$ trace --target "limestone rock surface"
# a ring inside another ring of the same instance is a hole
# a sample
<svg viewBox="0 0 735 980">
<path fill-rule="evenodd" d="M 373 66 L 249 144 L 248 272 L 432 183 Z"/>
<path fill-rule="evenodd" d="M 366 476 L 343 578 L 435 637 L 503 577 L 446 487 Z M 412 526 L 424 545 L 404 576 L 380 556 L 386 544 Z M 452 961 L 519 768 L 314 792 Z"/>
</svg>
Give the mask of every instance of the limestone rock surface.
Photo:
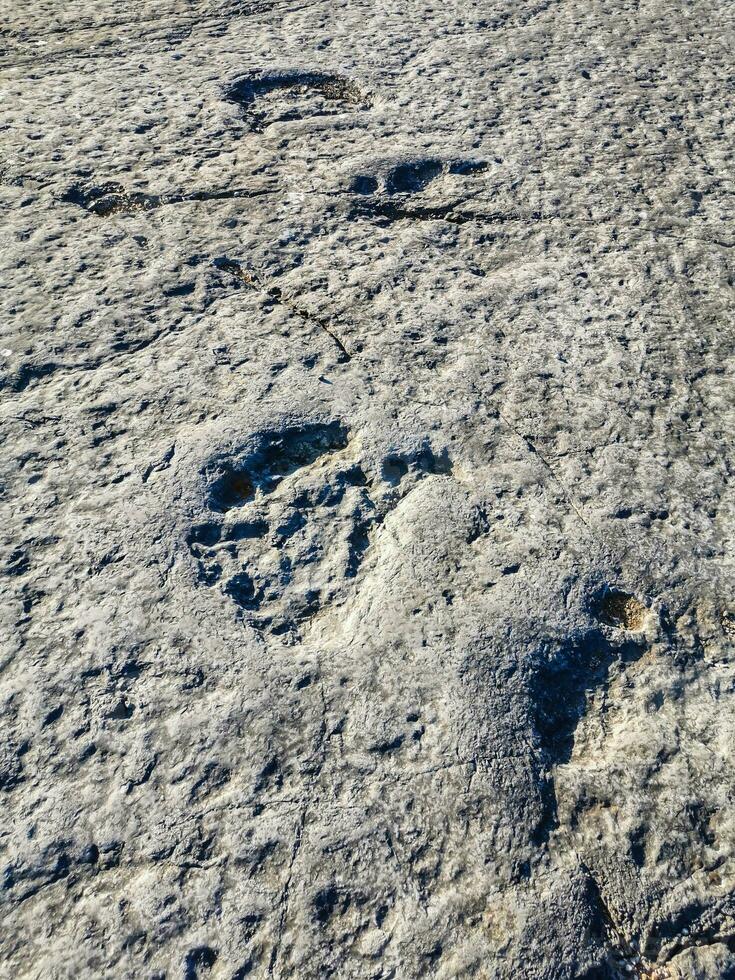
<svg viewBox="0 0 735 980">
<path fill-rule="evenodd" d="M 735 421 L 735 113 L 733 5 L 665 0 L 414 0 L 165 0 L 29 2 L 2 7 L 0 122 L 0 862 L 3 870 L 0 975 L 10 978 L 455 980 L 735 977 L 735 623 L 732 486 Z"/>
</svg>

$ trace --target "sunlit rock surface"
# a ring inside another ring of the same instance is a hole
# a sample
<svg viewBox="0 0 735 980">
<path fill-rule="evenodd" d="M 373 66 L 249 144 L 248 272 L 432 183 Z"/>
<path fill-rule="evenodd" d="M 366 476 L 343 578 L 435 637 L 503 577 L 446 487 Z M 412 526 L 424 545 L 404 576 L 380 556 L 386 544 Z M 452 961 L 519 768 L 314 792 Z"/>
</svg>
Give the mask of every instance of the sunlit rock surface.
<svg viewBox="0 0 735 980">
<path fill-rule="evenodd" d="M 267 2 L 29 3 L 3 9 L 0 120 L 0 537 L 0 759 L 2 895 L 1 975 L 16 978 L 316 978 L 548 980 L 735 976 L 733 499 L 735 202 L 733 6 L 700 2 Z"/>
</svg>

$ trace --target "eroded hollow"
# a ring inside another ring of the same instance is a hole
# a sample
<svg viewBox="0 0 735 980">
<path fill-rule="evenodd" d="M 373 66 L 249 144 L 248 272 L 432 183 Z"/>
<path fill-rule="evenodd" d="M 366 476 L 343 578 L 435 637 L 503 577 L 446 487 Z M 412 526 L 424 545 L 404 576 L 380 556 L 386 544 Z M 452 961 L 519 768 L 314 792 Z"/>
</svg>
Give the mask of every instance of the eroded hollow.
<svg viewBox="0 0 735 980">
<path fill-rule="evenodd" d="M 159 195 L 136 191 L 129 191 L 121 184 L 114 182 L 108 182 L 104 184 L 85 187 L 75 184 L 60 197 L 61 202 L 74 204 L 95 215 L 106 218 L 115 215 L 151 211 L 164 206 L 177 204 L 253 198 L 273 193 L 272 189 L 264 188 L 251 190 L 246 188 L 230 188 L 219 190 L 196 190 L 170 193 Z"/>
<path fill-rule="evenodd" d="M 354 82 L 340 76 L 315 72 L 286 72 L 282 73 L 264 73 L 248 76 L 237 81 L 226 90 L 226 97 L 243 107 L 245 117 L 255 131 L 261 131 L 274 122 L 298 119 L 305 115 L 314 116 L 330 114 L 330 110 L 316 105 L 306 108 L 306 101 L 309 97 L 322 99 L 327 102 L 341 103 L 345 106 L 354 106 L 366 103 L 366 96 Z M 258 108 L 258 104 L 267 100 L 273 105 L 273 95 L 279 96 L 276 112 L 281 109 L 281 114 L 269 116 Z"/>
<path fill-rule="evenodd" d="M 452 463 L 445 448 L 436 454 L 427 443 L 393 451 L 382 459 L 378 474 L 369 474 L 348 451 L 349 429 L 340 420 L 282 425 L 256 433 L 241 445 L 209 460 L 202 472 L 207 516 L 190 527 L 186 540 L 197 567 L 197 581 L 204 586 L 218 586 L 255 630 L 286 636 L 289 643 L 300 636 L 300 626 L 345 593 L 346 583 L 356 579 L 370 547 L 373 528 L 426 476 L 452 474 Z"/>
<path fill-rule="evenodd" d="M 140 192 L 129 192 L 121 185 L 115 182 L 107 183 L 86 188 L 79 185 L 74 185 L 60 197 L 63 202 L 74 204 L 101 217 L 108 217 L 116 214 L 152 210 L 160 206 L 161 198 L 155 195 L 151 195 Z"/>
<path fill-rule="evenodd" d="M 412 472 L 420 477 L 427 475 L 450 475 L 452 471 L 451 461 L 446 450 L 436 456 L 428 447 L 410 454 L 391 453 L 383 460 L 381 468 L 381 475 L 384 481 L 393 487 L 398 486 L 406 475 Z"/>
<path fill-rule="evenodd" d="M 488 165 L 485 161 L 464 159 L 446 160 L 435 158 L 423 158 L 401 163 L 391 169 L 387 175 L 385 183 L 386 190 L 392 194 L 411 194 L 421 191 L 443 174 L 448 174 L 456 176 L 473 176 L 486 170 Z"/>
<path fill-rule="evenodd" d="M 215 463 L 210 466 L 207 474 L 210 478 L 208 504 L 211 510 L 221 514 L 250 502 L 258 490 L 267 493 L 275 489 L 282 479 L 300 468 L 311 464 L 324 454 L 334 452 L 344 448 L 348 440 L 348 429 L 339 422 L 288 426 L 280 431 L 270 431 L 260 434 L 256 448 L 240 463 Z"/>
<path fill-rule="evenodd" d="M 456 224 L 462 224 L 492 219 L 493 215 L 486 215 L 464 208 L 461 201 L 454 197 L 451 201 L 417 204 L 411 203 L 412 195 L 419 195 L 441 177 L 473 177 L 488 170 L 486 161 L 466 159 L 443 160 L 436 158 L 421 158 L 394 165 L 380 180 L 376 175 L 360 174 L 353 178 L 350 188 L 354 196 L 351 217 L 365 217 L 386 219 L 391 222 L 408 220 L 413 221 L 432 221 L 441 220 Z M 461 190 L 461 184 L 449 181 L 444 189 Z M 380 196 L 381 187 L 388 196 Z"/>
<path fill-rule="evenodd" d="M 534 666 L 530 690 L 534 713 L 534 727 L 541 749 L 550 765 L 566 764 L 571 756 L 576 728 L 586 712 L 588 699 L 591 693 L 607 684 L 610 668 L 614 661 L 632 662 L 642 654 L 642 647 L 632 643 L 617 646 L 610 643 L 600 630 L 593 630 L 575 642 L 562 644 L 545 655 L 539 655 Z"/>
<path fill-rule="evenodd" d="M 610 589 L 604 594 L 599 603 L 598 610 L 598 615 L 601 621 L 609 625 L 632 631 L 640 630 L 644 625 L 646 613 L 646 608 L 636 597 L 622 590 Z"/>
<path fill-rule="evenodd" d="M 572 756 L 577 729 L 587 713 L 592 695 L 597 691 L 607 689 L 616 664 L 622 665 L 636 662 L 644 652 L 645 646 L 634 639 L 613 643 L 598 627 L 573 640 L 542 647 L 533 656 L 526 691 L 529 703 L 536 746 L 544 770 L 539 775 L 544 814 L 535 834 L 538 845 L 544 844 L 553 830 L 558 826 L 556 790 L 554 769 L 569 762 Z"/>
</svg>

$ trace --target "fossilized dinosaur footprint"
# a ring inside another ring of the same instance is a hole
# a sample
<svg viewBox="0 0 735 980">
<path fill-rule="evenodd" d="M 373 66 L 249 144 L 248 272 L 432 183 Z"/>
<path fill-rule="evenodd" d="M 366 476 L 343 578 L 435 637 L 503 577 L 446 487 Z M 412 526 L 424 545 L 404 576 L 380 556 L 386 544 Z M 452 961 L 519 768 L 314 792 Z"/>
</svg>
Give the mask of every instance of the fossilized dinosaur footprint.
<svg viewBox="0 0 735 980">
<path fill-rule="evenodd" d="M 349 107 L 370 106 L 369 97 L 353 81 L 337 75 L 317 72 L 288 71 L 284 72 L 253 72 L 235 82 L 226 92 L 227 97 L 243 107 L 245 117 L 253 131 L 261 132 L 274 123 L 321 116 L 334 115 Z"/>
<path fill-rule="evenodd" d="M 369 97 L 352 81 L 334 74 L 304 71 L 259 72 L 252 72 L 230 84 L 224 91 L 225 98 L 242 106 L 244 118 L 252 132 L 262 132 L 274 122 L 289 122 L 307 118 L 334 115 L 357 107 L 370 105 Z M 74 204 L 101 217 L 151 210 L 178 203 L 252 198 L 274 193 L 274 189 L 267 187 L 183 191 L 157 195 L 128 189 L 118 182 L 105 181 L 91 186 L 73 184 L 61 197 L 62 202 Z"/>
<path fill-rule="evenodd" d="M 429 448 L 387 455 L 369 476 L 357 460 L 347 428 L 340 422 L 297 424 L 258 433 L 246 452 L 212 459 L 205 467 L 207 517 L 190 527 L 186 540 L 196 564 L 197 581 L 205 587 L 218 587 L 255 629 L 298 640 L 301 625 L 326 605 L 344 600 L 357 575 L 371 541 L 371 533 L 416 481 L 431 473 L 448 473 L 448 459 L 435 456 Z"/>
<path fill-rule="evenodd" d="M 460 223 L 469 220 L 467 215 L 457 207 L 456 194 L 460 186 L 456 178 L 471 177 L 484 172 L 489 168 L 487 162 L 481 160 L 459 159 L 447 160 L 431 157 L 406 160 L 372 174 L 359 174 L 353 180 L 351 189 L 355 197 L 352 214 L 358 217 L 379 217 L 390 221 L 407 220 L 431 220 L 442 219 Z M 442 189 L 451 193 L 454 199 L 448 204 L 438 203 L 424 204 L 412 202 L 413 195 L 419 194 L 431 186 L 446 185 Z"/>
</svg>

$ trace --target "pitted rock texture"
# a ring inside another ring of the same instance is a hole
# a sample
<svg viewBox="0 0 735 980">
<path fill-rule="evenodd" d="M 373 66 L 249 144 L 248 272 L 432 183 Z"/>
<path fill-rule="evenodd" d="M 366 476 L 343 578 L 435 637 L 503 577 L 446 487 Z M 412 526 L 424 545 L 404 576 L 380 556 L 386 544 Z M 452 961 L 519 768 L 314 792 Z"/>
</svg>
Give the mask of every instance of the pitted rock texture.
<svg viewBox="0 0 735 980">
<path fill-rule="evenodd" d="M 0 58 L 0 242 L 0 601 L 1 976 L 34 978 L 496 980 L 735 977 L 735 598 L 732 477 L 735 422 L 733 8 L 725 4 L 570 0 L 399 4 L 317 0 L 55 4 L 33 0 L 4 9 Z"/>
</svg>

